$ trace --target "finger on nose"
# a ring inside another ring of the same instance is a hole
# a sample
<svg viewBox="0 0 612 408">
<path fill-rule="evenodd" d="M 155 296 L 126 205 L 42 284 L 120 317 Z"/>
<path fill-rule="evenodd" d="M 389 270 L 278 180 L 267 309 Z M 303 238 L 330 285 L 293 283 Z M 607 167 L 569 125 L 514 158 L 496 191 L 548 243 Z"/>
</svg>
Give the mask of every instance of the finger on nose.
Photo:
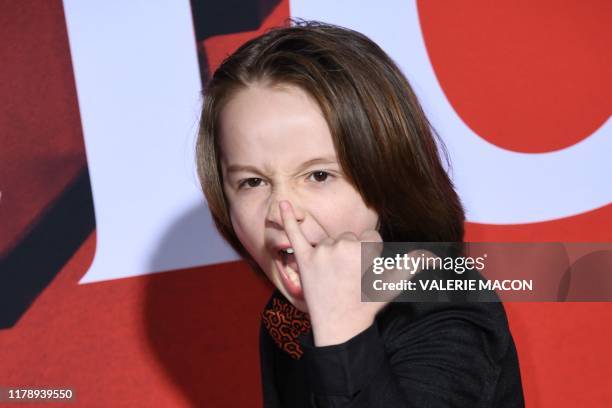
<svg viewBox="0 0 612 408">
<path fill-rule="evenodd" d="M 295 252 L 303 253 L 312 248 L 310 244 L 304 235 L 295 217 L 291 205 L 288 201 L 284 200 L 279 203 L 281 209 L 284 228 Z"/>
</svg>

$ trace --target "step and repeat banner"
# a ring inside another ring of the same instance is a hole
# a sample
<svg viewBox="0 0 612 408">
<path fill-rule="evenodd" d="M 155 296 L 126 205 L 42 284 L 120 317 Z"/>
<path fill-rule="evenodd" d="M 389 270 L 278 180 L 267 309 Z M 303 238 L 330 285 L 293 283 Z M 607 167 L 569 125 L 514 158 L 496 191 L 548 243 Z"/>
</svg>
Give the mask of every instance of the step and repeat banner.
<svg viewBox="0 0 612 408">
<path fill-rule="evenodd" d="M 507 3 L 479 1 L 324 1 L 320 0 L 174 1 L 0 1 L 0 257 L 0 387 L 71 389 L 73 401 L 89 406 L 261 406 L 258 342 L 259 315 L 272 288 L 248 268 L 216 232 L 197 182 L 194 153 L 202 85 L 226 56 L 249 39 L 292 18 L 324 21 L 361 31 L 382 47 L 402 68 L 449 153 L 451 166 L 448 170 L 466 209 L 466 240 L 498 242 L 612 242 L 612 56 L 610 50 L 612 7 L 608 1 Z M 505 304 L 518 350 L 528 406 L 605 406 L 612 396 L 607 384 L 612 375 L 611 328 L 612 304 L 604 302 L 558 302 L 554 296 L 547 302 Z M 549 282 L 553 293 L 560 288 L 571 294 L 572 283 L 592 279 L 602 288 L 612 288 L 612 251 L 603 251 L 568 275 Z"/>
</svg>

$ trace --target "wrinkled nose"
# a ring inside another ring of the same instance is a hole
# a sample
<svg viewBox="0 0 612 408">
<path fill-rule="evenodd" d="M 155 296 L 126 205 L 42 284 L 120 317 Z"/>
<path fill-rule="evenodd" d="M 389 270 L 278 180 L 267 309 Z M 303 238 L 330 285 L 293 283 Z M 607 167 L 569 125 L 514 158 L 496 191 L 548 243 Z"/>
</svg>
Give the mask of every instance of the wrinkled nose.
<svg viewBox="0 0 612 408">
<path fill-rule="evenodd" d="M 276 228 L 283 229 L 283 223 L 280 209 L 279 204 L 281 201 L 286 200 L 290 202 L 293 208 L 298 223 L 303 223 L 305 216 L 305 212 L 299 202 L 299 201 L 294 198 L 287 195 L 275 195 L 270 201 L 270 202 L 266 219 L 266 224 L 273 224 Z"/>
</svg>

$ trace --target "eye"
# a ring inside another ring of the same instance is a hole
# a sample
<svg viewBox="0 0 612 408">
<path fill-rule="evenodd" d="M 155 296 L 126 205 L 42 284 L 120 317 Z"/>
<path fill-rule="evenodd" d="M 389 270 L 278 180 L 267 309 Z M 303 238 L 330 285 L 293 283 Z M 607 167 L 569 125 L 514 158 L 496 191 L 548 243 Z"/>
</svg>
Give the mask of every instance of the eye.
<svg viewBox="0 0 612 408">
<path fill-rule="evenodd" d="M 318 183 L 323 183 L 327 181 L 328 177 L 332 176 L 329 172 L 320 170 L 319 170 L 312 172 L 309 174 L 309 178 L 311 178 Z"/>
<path fill-rule="evenodd" d="M 246 188 L 254 188 L 260 186 L 263 181 L 263 179 L 259 178 L 246 178 L 248 179 L 241 180 L 238 186 L 239 189 Z"/>
</svg>

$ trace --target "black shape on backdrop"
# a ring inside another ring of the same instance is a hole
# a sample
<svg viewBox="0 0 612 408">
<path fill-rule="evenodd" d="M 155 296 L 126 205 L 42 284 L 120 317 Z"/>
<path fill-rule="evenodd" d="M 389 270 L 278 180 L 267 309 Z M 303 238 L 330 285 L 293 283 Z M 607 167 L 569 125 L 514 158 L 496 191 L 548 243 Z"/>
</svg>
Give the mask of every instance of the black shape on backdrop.
<svg viewBox="0 0 612 408">
<path fill-rule="evenodd" d="M 207 0 L 190 0 L 192 16 L 198 49 L 198 59 L 202 84 L 207 82 L 211 74 L 207 56 L 201 45 L 204 40 L 214 36 L 255 30 L 261 27 L 262 23 L 280 2 L 280 0 L 227 0 L 223 1 Z"/>
<path fill-rule="evenodd" d="M 197 43 L 210 37 L 219 35 L 250 31 L 258 29 L 269 14 L 280 2 L 280 0 L 227 0 L 223 1 L 205 0 L 191 0 L 191 7 Z"/>
<path fill-rule="evenodd" d="M 6 256 L 0 259 L 0 329 L 12 328 L 25 313 L 32 303 L 54 279 L 66 263 L 95 228 L 95 217 L 88 170 L 86 165 L 75 179 L 49 208 L 36 224 Z"/>
</svg>

